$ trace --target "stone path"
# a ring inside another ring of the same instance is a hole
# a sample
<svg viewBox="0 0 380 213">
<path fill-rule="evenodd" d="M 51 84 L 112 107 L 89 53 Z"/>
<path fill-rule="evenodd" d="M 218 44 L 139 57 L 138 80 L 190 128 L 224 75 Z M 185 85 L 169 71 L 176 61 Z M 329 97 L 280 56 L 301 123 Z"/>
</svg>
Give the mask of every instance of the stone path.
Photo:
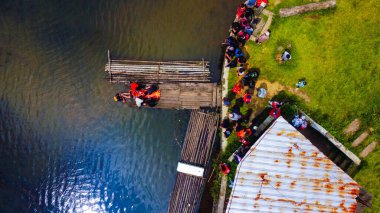
<svg viewBox="0 0 380 213">
<path fill-rule="evenodd" d="M 352 144 L 351 146 L 353 147 L 357 147 L 359 145 L 368 137 L 370 132 L 368 131 L 370 130 L 367 130 L 364 132 L 356 139 L 355 140 Z"/>
<path fill-rule="evenodd" d="M 349 136 L 347 135 L 351 135 L 358 131 L 360 127 L 361 123 L 361 122 L 357 117 L 355 120 L 351 122 L 347 128 L 345 129 L 343 133 L 345 134 L 343 135 Z"/>
<path fill-rule="evenodd" d="M 374 141 L 366 147 L 359 155 L 360 157 L 364 158 L 368 156 L 368 154 L 375 150 L 375 149 L 378 144 L 378 142 L 376 141 Z"/>
<path fill-rule="evenodd" d="M 253 33 L 250 39 L 250 40 L 255 41 L 257 38 L 258 37 L 268 30 L 272 22 L 274 14 L 271 12 L 265 9 L 262 12 L 262 14 L 268 17 L 268 18 L 265 22 L 263 18 L 261 18 L 261 19 Z"/>
</svg>

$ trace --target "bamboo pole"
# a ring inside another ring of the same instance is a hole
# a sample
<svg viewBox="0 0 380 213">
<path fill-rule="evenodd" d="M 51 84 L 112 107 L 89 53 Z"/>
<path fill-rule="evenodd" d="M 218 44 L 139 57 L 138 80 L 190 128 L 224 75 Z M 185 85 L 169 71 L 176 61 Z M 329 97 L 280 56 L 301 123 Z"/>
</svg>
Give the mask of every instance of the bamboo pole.
<svg viewBox="0 0 380 213">
<path fill-rule="evenodd" d="M 110 51 L 108 48 L 108 64 L 109 70 L 110 84 L 112 80 L 111 63 Z"/>
</svg>

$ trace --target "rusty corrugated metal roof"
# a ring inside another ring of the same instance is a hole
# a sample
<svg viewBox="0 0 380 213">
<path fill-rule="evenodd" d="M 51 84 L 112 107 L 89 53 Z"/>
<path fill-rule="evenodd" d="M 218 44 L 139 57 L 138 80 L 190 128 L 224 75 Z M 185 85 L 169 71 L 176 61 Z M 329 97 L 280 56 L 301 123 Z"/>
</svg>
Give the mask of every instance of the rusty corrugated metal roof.
<svg viewBox="0 0 380 213">
<path fill-rule="evenodd" d="M 271 212 L 355 212 L 356 206 L 356 197 L 359 193 L 359 186 L 353 179 L 337 166 L 291 125 L 284 119 L 280 117 L 273 124 L 259 139 L 246 155 L 240 163 L 238 167 L 233 188 L 226 211 L 229 212 Z"/>
</svg>

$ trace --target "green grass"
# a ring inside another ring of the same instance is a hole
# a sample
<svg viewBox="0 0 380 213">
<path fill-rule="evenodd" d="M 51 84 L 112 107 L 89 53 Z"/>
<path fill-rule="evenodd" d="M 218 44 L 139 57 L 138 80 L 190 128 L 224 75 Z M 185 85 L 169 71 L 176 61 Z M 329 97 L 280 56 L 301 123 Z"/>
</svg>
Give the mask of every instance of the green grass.
<svg viewBox="0 0 380 213">
<path fill-rule="evenodd" d="M 304 109 L 318 122 L 327 129 L 353 152 L 359 154 L 361 150 L 373 140 L 380 140 L 380 73 L 379 69 L 380 61 L 379 47 L 380 41 L 380 19 L 378 15 L 379 5 L 374 1 L 364 1 L 358 2 L 345 0 L 347 1 L 338 1 L 336 9 L 285 18 L 275 18 L 271 27 L 272 35 L 271 40 L 259 46 L 251 42 L 245 45 L 250 54 L 249 62 L 251 66 L 260 68 L 261 72 L 260 78 L 265 78 L 271 81 L 277 81 L 288 86 L 294 86 L 298 79 L 305 77 L 308 83 L 304 89 L 311 100 L 309 103 L 303 103 Z M 373 207 L 366 212 L 380 212 L 380 148 L 364 159 L 361 168 L 354 178 L 365 188 L 374 195 Z M 362 122 L 361 130 L 355 135 L 348 137 L 343 136 L 342 131 L 354 118 L 360 118 Z M 280 46 L 284 47 L 291 44 L 292 60 L 283 64 L 278 64 L 275 58 Z M 372 134 L 365 144 L 355 149 L 350 149 L 350 144 L 361 132 L 370 128 L 374 129 Z M 294 1 L 283 1 L 290 3 Z"/>
</svg>

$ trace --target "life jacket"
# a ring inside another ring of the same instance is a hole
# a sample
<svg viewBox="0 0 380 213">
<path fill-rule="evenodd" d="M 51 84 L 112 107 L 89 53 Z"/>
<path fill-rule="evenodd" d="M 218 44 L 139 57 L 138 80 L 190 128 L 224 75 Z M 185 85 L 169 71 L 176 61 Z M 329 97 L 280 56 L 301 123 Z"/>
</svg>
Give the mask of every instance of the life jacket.
<svg viewBox="0 0 380 213">
<path fill-rule="evenodd" d="M 139 86 L 136 82 L 132 82 L 130 85 L 130 89 L 133 91 L 136 91 Z"/>
<path fill-rule="evenodd" d="M 243 100 L 245 103 L 250 103 L 251 101 L 251 95 L 247 93 L 247 94 L 244 95 Z"/>
<path fill-rule="evenodd" d="M 159 100 L 160 98 L 160 90 L 156 90 L 156 91 L 150 94 L 144 96 L 144 99 L 152 99 Z"/>
<path fill-rule="evenodd" d="M 219 168 L 220 168 L 221 172 L 225 175 L 227 175 L 230 171 L 230 169 L 228 165 L 224 163 L 222 164 L 221 164 Z"/>
<path fill-rule="evenodd" d="M 141 98 L 145 96 L 145 94 L 146 90 L 131 90 L 131 95 L 136 98 L 137 96 L 137 98 Z"/>
<path fill-rule="evenodd" d="M 240 94 L 242 89 L 239 83 L 238 83 L 233 87 L 232 91 L 237 94 Z"/>
</svg>

